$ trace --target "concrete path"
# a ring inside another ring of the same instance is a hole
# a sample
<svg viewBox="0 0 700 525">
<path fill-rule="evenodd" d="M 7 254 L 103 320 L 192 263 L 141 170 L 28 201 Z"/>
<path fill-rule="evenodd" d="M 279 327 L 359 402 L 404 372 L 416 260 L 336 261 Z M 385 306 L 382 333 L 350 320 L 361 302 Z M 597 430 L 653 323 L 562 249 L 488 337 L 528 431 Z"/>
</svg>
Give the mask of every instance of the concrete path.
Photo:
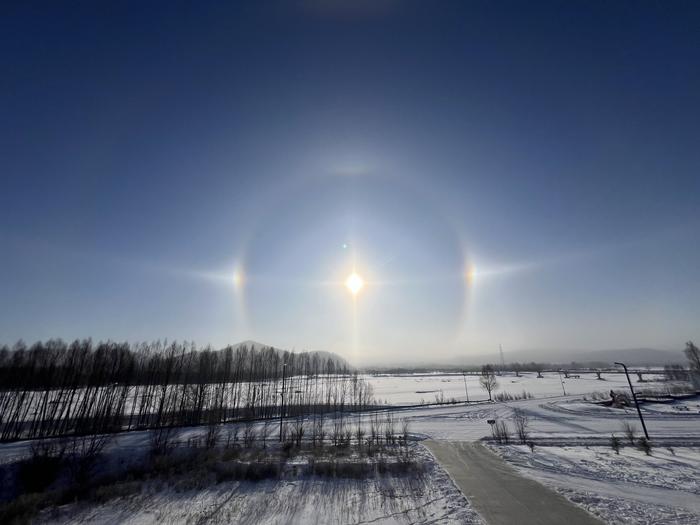
<svg viewBox="0 0 700 525">
<path fill-rule="evenodd" d="M 504 461 L 478 443 L 434 441 L 429 440 L 424 443 L 448 472 L 475 509 L 489 525 L 563 525 L 602 525 L 600 521 L 548 488 L 533 480 L 523 477 Z"/>
</svg>

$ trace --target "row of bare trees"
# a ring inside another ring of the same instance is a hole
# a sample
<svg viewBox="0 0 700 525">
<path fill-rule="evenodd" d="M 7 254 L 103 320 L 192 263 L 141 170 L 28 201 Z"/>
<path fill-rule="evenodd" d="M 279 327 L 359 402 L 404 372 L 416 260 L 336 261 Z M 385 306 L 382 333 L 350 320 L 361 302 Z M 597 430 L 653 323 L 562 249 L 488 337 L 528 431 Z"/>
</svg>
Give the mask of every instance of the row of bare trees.
<svg viewBox="0 0 700 525">
<path fill-rule="evenodd" d="M 165 428 L 187 425 L 212 424 L 228 421 L 307 415 L 313 417 L 329 411 L 345 412 L 362 410 L 372 403 L 371 387 L 339 357 L 318 353 L 292 353 L 271 348 L 226 347 L 222 350 L 198 349 L 191 343 L 158 343 L 132 345 L 126 343 L 78 341 L 68 344 L 59 340 L 51 340 L 28 347 L 20 342 L 12 348 L 0 347 L 0 440 L 6 441 L 27 438 L 93 434 L 145 428 Z"/>
</svg>

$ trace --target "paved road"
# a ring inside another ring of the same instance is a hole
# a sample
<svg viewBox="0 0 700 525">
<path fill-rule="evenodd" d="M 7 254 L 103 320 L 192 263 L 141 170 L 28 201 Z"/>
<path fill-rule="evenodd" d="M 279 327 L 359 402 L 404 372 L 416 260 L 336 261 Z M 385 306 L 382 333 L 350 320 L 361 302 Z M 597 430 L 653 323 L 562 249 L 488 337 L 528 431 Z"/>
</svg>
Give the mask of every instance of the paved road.
<svg viewBox="0 0 700 525">
<path fill-rule="evenodd" d="M 553 491 L 535 481 L 521 476 L 503 460 L 478 443 L 435 441 L 428 440 L 424 442 L 451 476 L 473 506 L 489 525 L 551 525 L 601 525 L 601 522 Z"/>
</svg>

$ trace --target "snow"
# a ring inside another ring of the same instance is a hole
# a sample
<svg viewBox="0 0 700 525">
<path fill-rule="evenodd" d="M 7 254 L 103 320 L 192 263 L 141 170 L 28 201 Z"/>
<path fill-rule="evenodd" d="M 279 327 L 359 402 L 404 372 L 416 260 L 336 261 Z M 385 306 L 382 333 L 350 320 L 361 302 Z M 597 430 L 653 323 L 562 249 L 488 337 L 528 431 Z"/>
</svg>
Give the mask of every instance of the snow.
<svg viewBox="0 0 700 525">
<path fill-rule="evenodd" d="M 618 456 L 611 448 L 599 447 L 535 447 L 534 453 L 524 445 L 491 445 L 492 450 L 516 467 L 519 472 L 553 488 L 572 501 L 599 517 L 607 523 L 644 524 L 697 524 L 700 520 L 700 448 L 688 447 L 673 449 L 655 448 L 651 457 L 632 447 L 622 447 Z"/>
<path fill-rule="evenodd" d="M 411 405 L 436 402 L 436 395 L 443 395 L 446 400 L 466 401 L 467 392 L 470 401 L 488 400 L 488 395 L 479 385 L 478 375 L 444 374 L 409 374 L 401 375 L 362 376 L 371 384 L 376 399 L 391 405 Z M 596 373 L 577 373 L 578 378 L 571 377 L 567 379 L 557 373 L 544 372 L 541 379 L 533 372 L 524 372 L 518 377 L 511 373 L 497 377 L 499 387 L 495 393 L 504 392 L 514 395 L 522 395 L 524 391 L 538 398 L 561 396 L 565 391 L 567 395 L 582 395 L 594 392 L 603 392 L 606 397 L 610 390 L 629 392 L 629 388 L 625 374 L 602 372 L 602 380 L 597 379 Z M 655 374 L 645 375 L 644 388 L 663 387 L 662 377 Z M 465 378 L 467 385 L 465 392 Z"/>
<path fill-rule="evenodd" d="M 305 524 L 422 523 L 466 524 L 482 522 L 450 478 L 422 445 L 413 445 L 418 455 L 428 466 L 428 470 L 421 475 L 387 476 L 358 480 L 320 478 L 312 476 L 259 482 L 229 482 L 198 489 L 180 491 L 158 482 L 149 482 L 139 494 L 110 501 L 101 505 L 69 505 L 44 513 L 40 522 L 51 523 L 114 523 L 137 524 L 166 523 L 244 523 L 270 525 L 286 523 Z"/>
<path fill-rule="evenodd" d="M 376 403 L 394 406 L 403 406 L 427 404 L 434 404 L 439 400 L 465 402 L 468 398 L 471 402 L 488 400 L 488 394 L 479 386 L 479 375 L 443 374 L 430 374 L 386 375 L 366 375 L 362 376 L 372 387 Z M 606 398 L 610 389 L 627 392 L 629 388 L 624 374 L 616 373 L 603 373 L 603 380 L 598 380 L 595 373 L 578 373 L 576 377 L 565 378 L 554 372 L 544 372 L 540 379 L 535 372 L 525 372 L 517 376 L 511 372 L 498 377 L 498 386 L 494 394 L 504 393 L 521 397 L 526 393 L 536 398 L 554 397 L 564 395 L 581 395 L 599 391 Z M 137 393 L 135 389 L 131 389 L 125 401 L 123 412 L 127 417 L 137 405 L 144 401 Z M 648 372 L 642 385 L 644 389 L 665 388 L 667 383 L 659 381 L 663 376 Z M 275 382 L 255 382 L 259 395 L 266 395 L 270 389 L 276 388 Z M 69 410 L 65 399 L 61 400 L 61 392 L 57 390 L 51 393 L 51 404 L 58 404 L 62 406 L 61 410 Z M 74 412 L 84 399 L 85 391 L 81 389 L 70 402 L 70 411 Z M 239 393 L 243 406 L 247 401 L 248 383 L 239 383 Z M 154 397 L 146 401 L 150 405 L 144 413 L 156 413 L 158 400 Z M 33 404 L 38 407 L 43 391 L 29 392 Z M 22 419 L 27 422 L 32 421 L 37 417 L 37 408 L 32 408 Z M 321 390 L 322 395 L 323 388 L 330 385 L 323 383 Z M 11 397 L 16 393 L 9 392 L 5 394 Z"/>
<path fill-rule="evenodd" d="M 644 408 L 650 412 L 672 414 L 675 416 L 684 416 L 682 415 L 697 416 L 700 412 L 700 399 L 696 398 L 695 399 L 675 400 L 670 402 L 656 403 L 645 403 Z"/>
<path fill-rule="evenodd" d="M 539 380 L 533 372 L 517 377 L 509 375 L 499 377 L 500 391 L 519 395 L 524 389 L 537 397 L 533 399 L 489 403 L 478 383 L 478 376 L 466 376 L 471 403 L 464 404 L 464 376 L 443 374 L 369 377 L 377 397 L 396 407 L 390 410 L 398 429 L 403 418 L 409 422 L 411 436 L 417 440 L 423 439 L 476 441 L 491 435 L 490 419 L 502 419 L 511 425 L 515 408 L 529 417 L 528 431 L 537 444 L 533 453 L 525 446 L 495 446 L 495 450 L 525 475 L 535 478 L 610 523 L 700 523 L 700 397 L 642 403 L 642 412 L 655 448 L 651 457 L 626 445 L 617 456 L 608 445 L 613 432 L 625 442 L 621 424 L 628 422 L 641 429 L 635 407 L 613 408 L 590 402 L 592 392 L 629 391 L 624 374 L 604 374 L 601 382 L 594 373 L 563 380 L 568 396 L 563 396 L 559 374 L 549 373 Z M 479 519 L 441 467 L 430 458 L 430 474 L 418 479 L 395 477 L 357 481 L 310 477 L 261 482 L 226 482 L 199 490 L 179 491 L 151 480 L 142 493 L 88 508 L 72 506 L 42 517 L 46 520 L 59 522 L 194 523 L 212 516 L 212 521 L 260 523 L 363 523 L 373 521 L 384 523 L 422 522 L 471 523 Z M 149 450 L 149 431 L 117 434 L 107 450 L 111 457 L 137 461 Z M 0 464 L 15 461 L 28 455 L 29 442 L 0 444 Z M 204 427 L 181 428 L 175 437 L 181 444 L 204 433 Z M 434 400 L 441 391 L 446 399 L 457 398 L 461 403 L 435 406 L 405 406 Z M 366 412 L 348 417 L 353 427 L 358 419 L 367 427 L 370 415 Z M 662 381 L 645 381 L 643 389 L 665 388 Z M 222 428 L 224 436 L 232 423 Z M 276 424 L 270 439 L 275 439 Z"/>
</svg>

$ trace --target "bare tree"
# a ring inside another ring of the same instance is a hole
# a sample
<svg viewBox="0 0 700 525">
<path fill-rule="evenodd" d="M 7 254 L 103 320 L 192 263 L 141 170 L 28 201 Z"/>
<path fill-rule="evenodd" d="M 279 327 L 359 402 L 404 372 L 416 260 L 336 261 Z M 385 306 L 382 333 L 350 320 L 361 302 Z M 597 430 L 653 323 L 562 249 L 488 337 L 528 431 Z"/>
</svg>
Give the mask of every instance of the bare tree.
<svg viewBox="0 0 700 525">
<path fill-rule="evenodd" d="M 510 435 L 506 423 L 500 420 L 495 422 L 492 426 L 492 435 L 495 440 L 500 444 L 508 444 L 510 440 Z"/>
<path fill-rule="evenodd" d="M 482 374 L 479 378 L 479 382 L 481 387 L 487 392 L 489 397 L 489 401 L 492 401 L 492 392 L 498 388 L 498 382 L 493 369 L 490 365 L 485 365 L 482 369 Z"/>
<path fill-rule="evenodd" d="M 543 378 L 542 373 L 544 367 L 542 364 L 533 362 L 530 366 L 537 374 L 537 378 Z"/>
<path fill-rule="evenodd" d="M 226 434 L 226 448 L 230 448 L 232 446 L 237 446 L 239 438 L 239 428 L 236 424 L 235 426 L 229 427 Z"/>
<path fill-rule="evenodd" d="M 401 429 L 403 442 L 404 446 L 408 446 L 408 438 L 409 434 L 410 424 L 408 420 L 404 418 L 404 419 L 401 420 Z"/>
<path fill-rule="evenodd" d="M 211 449 L 215 447 L 218 441 L 220 434 L 221 430 L 221 426 L 217 423 L 211 423 L 207 425 L 204 441 L 204 445 L 206 449 Z"/>
<path fill-rule="evenodd" d="M 326 437 L 326 430 L 325 419 L 323 413 L 317 415 L 317 418 L 313 422 L 313 426 L 312 439 L 314 446 L 318 443 L 322 448 Z"/>
<path fill-rule="evenodd" d="M 300 445 L 302 440 L 305 433 L 305 422 L 302 416 L 297 416 L 292 425 L 292 439 L 298 448 Z"/>
<path fill-rule="evenodd" d="M 516 377 L 520 377 L 520 373 L 523 368 L 523 367 L 520 363 L 516 362 L 514 363 L 512 363 L 511 367 L 515 373 Z"/>
<path fill-rule="evenodd" d="M 267 441 L 271 433 L 272 427 L 272 421 L 269 419 L 265 419 L 260 429 L 259 437 L 263 448 L 266 448 Z"/>
<path fill-rule="evenodd" d="M 385 442 L 388 446 L 389 443 L 394 443 L 395 439 L 395 423 L 393 418 L 391 412 L 387 412 L 384 426 L 385 436 Z"/>
<path fill-rule="evenodd" d="M 0 345 L 0 441 L 36 438 L 114 433 L 121 430 L 158 429 L 153 435 L 158 449 L 164 437 L 167 445 L 170 432 L 164 429 L 187 425 L 215 425 L 223 422 L 290 417 L 313 415 L 314 424 L 325 413 L 334 412 L 343 422 L 343 432 L 349 427 L 346 412 L 361 412 L 373 403 L 370 385 L 358 374 L 351 375 L 343 360 L 306 353 L 296 354 L 268 348 L 228 347 L 218 351 L 208 347 L 198 351 L 193 343 L 161 342 L 134 344 L 77 340 L 70 344 L 54 339 L 28 346 L 20 341 L 12 348 Z M 283 361 L 287 368 L 283 411 L 279 397 Z M 318 438 L 316 425 L 312 433 Z"/>
<path fill-rule="evenodd" d="M 355 438 L 357 442 L 358 447 L 361 447 L 364 439 L 365 433 L 365 431 L 363 427 L 361 417 L 358 415 L 356 423 L 355 432 Z"/>
<path fill-rule="evenodd" d="M 244 445 L 246 448 L 250 448 L 256 440 L 256 433 L 255 429 L 254 422 L 249 420 L 244 423 L 243 438 Z"/>
<path fill-rule="evenodd" d="M 521 444 L 526 444 L 528 437 L 528 433 L 527 429 L 529 421 L 529 419 L 526 414 L 522 410 L 518 409 L 514 409 L 514 423 L 516 434 Z"/>
<path fill-rule="evenodd" d="M 689 379 L 688 371 L 680 364 L 666 364 L 664 367 L 664 371 L 665 377 L 667 381 L 685 381 Z"/>
<path fill-rule="evenodd" d="M 380 426 L 378 413 L 375 412 L 370 415 L 370 437 L 369 439 L 370 443 L 377 445 L 379 444 L 380 434 Z"/>
</svg>

